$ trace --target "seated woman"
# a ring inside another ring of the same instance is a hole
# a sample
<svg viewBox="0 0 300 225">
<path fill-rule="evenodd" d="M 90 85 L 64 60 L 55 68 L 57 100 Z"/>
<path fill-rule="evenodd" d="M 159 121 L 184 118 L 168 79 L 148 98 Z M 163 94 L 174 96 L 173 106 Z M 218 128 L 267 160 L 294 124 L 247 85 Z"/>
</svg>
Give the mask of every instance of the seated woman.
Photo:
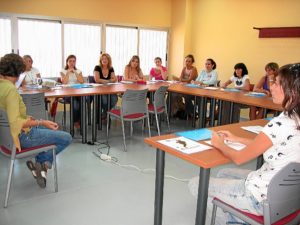
<svg viewBox="0 0 300 225">
<path fill-rule="evenodd" d="M 96 83 L 106 84 L 107 83 L 114 83 L 118 80 L 117 79 L 115 75 L 114 70 L 112 66 L 112 61 L 110 55 L 106 53 L 102 53 L 99 60 L 99 65 L 96 65 L 94 69 L 94 78 Z M 107 95 L 101 95 L 103 114 L 102 118 L 106 118 L 107 114 L 108 106 L 108 97 Z M 118 99 L 117 95 L 110 95 L 110 108 L 114 107 L 117 103 Z"/>
<path fill-rule="evenodd" d="M 178 80 L 181 82 L 186 83 L 190 83 L 196 79 L 198 75 L 197 68 L 194 66 L 193 65 L 195 61 L 193 55 L 190 54 L 186 56 L 184 61 L 185 65 L 182 70 L 181 73 L 181 74 Z M 188 116 L 192 116 L 193 110 L 193 105 L 191 96 L 187 95 L 185 97 L 184 95 L 185 101 L 185 112 Z M 172 108 L 172 112 L 176 112 L 178 110 L 180 103 L 180 102 L 182 98 L 184 96 L 179 94 L 175 95 L 173 93 L 174 98 L 172 102 L 174 106 Z"/>
<path fill-rule="evenodd" d="M 273 98 L 273 102 L 282 105 L 283 111 L 279 116 L 272 119 L 254 139 L 248 139 L 237 136 L 227 131 L 221 131 L 212 134 L 212 143 L 219 151 L 238 165 L 242 164 L 254 159 L 263 154 L 265 162 L 261 168 L 255 171 L 239 169 L 227 169 L 220 171 L 216 178 L 211 178 L 209 188 L 208 210 L 212 206 L 211 201 L 214 196 L 238 209 L 257 215 L 262 215 L 263 211 L 262 202 L 268 198 L 267 193 L 267 188 L 270 181 L 278 172 L 282 168 L 292 162 L 300 162 L 300 151 L 299 147 L 300 143 L 300 111 L 299 107 L 300 97 L 300 86 L 298 85 L 300 81 L 300 63 L 286 65 L 280 68 L 274 83 L 270 88 Z M 229 214 L 225 215 L 221 210 L 217 210 L 217 224 L 242 224 L 236 222 L 236 218 Z M 240 151 L 236 151 L 225 144 L 224 140 L 243 143 L 247 146 Z M 198 191 L 194 188 L 198 185 L 195 179 L 189 183 L 193 190 L 193 194 Z"/>
<path fill-rule="evenodd" d="M 27 115 L 26 114 L 26 108 L 24 103 L 15 86 L 16 81 L 18 80 L 19 76 L 25 69 L 25 65 L 23 59 L 19 56 L 15 54 L 8 54 L 1 58 L 0 65 L 0 108 L 7 112 L 11 134 L 18 152 L 23 148 L 28 148 L 41 145 L 53 144 L 57 146 L 56 150 L 56 154 L 60 153 L 63 150 L 71 143 L 72 139 L 71 135 L 65 132 L 58 130 L 58 125 L 54 122 L 46 120 L 38 120 Z M 52 151 L 39 153 L 36 157 L 35 164 L 31 161 L 27 161 L 27 165 L 40 187 L 45 188 L 46 186 L 46 177 L 47 169 L 50 169 L 52 164 L 53 158 Z"/>
<path fill-rule="evenodd" d="M 76 56 L 74 55 L 69 55 L 66 60 L 66 64 L 64 69 L 62 69 L 60 73 L 62 84 L 80 84 L 84 83 L 84 79 L 81 71 L 76 68 Z M 80 119 L 81 115 L 80 104 L 80 97 L 74 97 L 73 111 L 74 119 L 73 117 L 74 123 L 75 128 L 80 128 Z M 66 101 L 70 102 L 70 98 L 65 98 Z"/>
<path fill-rule="evenodd" d="M 168 78 L 167 72 L 167 68 L 163 66 L 162 65 L 162 61 L 160 57 L 156 57 L 154 60 L 156 67 L 151 68 L 149 78 L 149 80 L 155 79 L 156 80 L 167 80 Z"/>
<path fill-rule="evenodd" d="M 134 55 L 126 66 L 124 72 L 124 79 L 122 80 L 135 82 L 139 80 L 143 80 L 144 78 L 143 73 L 140 67 L 140 60 L 139 56 L 135 55 Z"/>
<path fill-rule="evenodd" d="M 273 62 L 269 63 L 265 66 L 265 68 L 266 74 L 264 75 L 254 87 L 253 91 L 266 94 L 266 95 L 271 97 L 270 87 L 274 82 L 278 72 L 279 67 L 277 63 Z M 263 118 L 263 108 L 259 107 L 251 106 L 249 116 L 250 120 L 260 119 Z"/>
<path fill-rule="evenodd" d="M 218 74 L 216 70 L 217 65 L 216 64 L 214 60 L 210 58 L 208 58 L 205 63 L 205 69 L 201 71 L 199 75 L 195 81 L 191 81 L 191 83 L 210 86 L 216 86 L 218 77 Z"/>
<path fill-rule="evenodd" d="M 231 76 L 229 80 L 224 83 L 224 84 L 220 87 L 225 88 L 232 83 L 234 83 L 234 87 L 237 89 L 245 90 L 246 91 L 250 91 L 250 82 L 246 65 L 243 63 L 237 63 L 234 67 L 234 72 L 233 76 Z"/>
<path fill-rule="evenodd" d="M 233 76 L 220 87 L 225 88 L 232 83 L 234 84 L 235 89 L 239 89 L 245 91 L 250 91 L 251 88 L 250 81 L 248 74 L 247 66 L 243 63 L 237 63 L 234 67 L 234 72 Z M 221 124 L 228 124 L 230 120 L 230 114 L 228 113 L 230 110 L 230 103 L 228 102 L 223 102 L 222 107 L 219 111 L 222 113 L 222 119 Z M 239 122 L 240 116 L 240 109 L 243 108 L 247 108 L 249 107 L 241 104 L 234 104 L 232 122 Z"/>
<path fill-rule="evenodd" d="M 33 61 L 30 55 L 24 55 L 23 58 L 24 61 L 26 66 L 25 71 L 24 70 L 25 77 L 23 81 L 22 85 L 33 84 L 38 84 L 38 79 L 42 77 L 41 76 L 39 70 L 34 67 L 32 67 Z"/>
</svg>

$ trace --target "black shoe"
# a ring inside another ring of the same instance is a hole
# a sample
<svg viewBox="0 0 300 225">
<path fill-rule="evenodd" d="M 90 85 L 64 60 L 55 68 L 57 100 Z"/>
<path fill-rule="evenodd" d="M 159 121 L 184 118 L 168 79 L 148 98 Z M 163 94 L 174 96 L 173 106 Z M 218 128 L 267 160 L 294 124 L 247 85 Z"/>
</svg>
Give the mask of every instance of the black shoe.
<svg viewBox="0 0 300 225">
<path fill-rule="evenodd" d="M 37 162 L 35 166 L 36 168 L 37 177 L 36 178 L 37 183 L 41 188 L 45 188 L 46 186 L 46 177 L 47 171 L 45 171 L 44 164 L 42 166 L 41 164 Z"/>
</svg>

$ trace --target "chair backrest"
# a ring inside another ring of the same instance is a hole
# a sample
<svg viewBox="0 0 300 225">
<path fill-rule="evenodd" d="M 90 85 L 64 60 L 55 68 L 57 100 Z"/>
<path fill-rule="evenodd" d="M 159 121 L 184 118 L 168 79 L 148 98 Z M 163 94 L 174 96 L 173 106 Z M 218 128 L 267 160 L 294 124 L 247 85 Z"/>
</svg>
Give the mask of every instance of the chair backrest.
<svg viewBox="0 0 300 225">
<path fill-rule="evenodd" d="M 156 108 L 156 109 L 160 109 L 161 107 L 165 107 L 166 105 L 166 103 L 165 94 L 168 88 L 168 86 L 162 86 L 160 87 L 155 91 L 154 96 L 154 104 Z"/>
<path fill-rule="evenodd" d="M 14 143 L 12 137 L 11 138 L 10 128 L 6 111 L 0 109 L 0 152 L 6 156 L 11 157 L 11 156 L 15 156 L 15 148 Z M 11 155 L 8 151 L 11 151 L 12 153 Z"/>
<path fill-rule="evenodd" d="M 282 218 L 300 209 L 300 163 L 293 162 L 289 164 L 279 171 L 272 179 L 268 187 L 267 195 L 268 199 L 267 204 L 268 202 L 270 217 L 269 215 L 270 221 L 270 225 Z"/>
<path fill-rule="evenodd" d="M 46 119 L 47 117 L 46 118 L 45 100 L 45 96 L 43 92 L 40 93 L 28 94 L 21 94 L 24 103 L 26 107 L 27 112 L 26 110 L 27 115 L 33 116 L 36 119 Z"/>
<path fill-rule="evenodd" d="M 127 89 L 122 97 L 122 115 L 124 116 L 138 113 L 147 114 L 148 114 L 148 110 L 146 102 L 146 98 L 148 90 L 149 89 L 139 90 L 135 90 Z"/>
<path fill-rule="evenodd" d="M 87 78 L 88 83 L 96 83 L 94 76 L 89 75 Z"/>
</svg>

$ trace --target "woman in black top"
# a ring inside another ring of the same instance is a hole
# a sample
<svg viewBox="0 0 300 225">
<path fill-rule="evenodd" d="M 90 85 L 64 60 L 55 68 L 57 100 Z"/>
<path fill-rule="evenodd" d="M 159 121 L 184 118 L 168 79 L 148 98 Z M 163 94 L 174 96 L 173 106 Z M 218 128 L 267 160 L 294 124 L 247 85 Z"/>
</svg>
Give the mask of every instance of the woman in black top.
<svg viewBox="0 0 300 225">
<path fill-rule="evenodd" d="M 96 83 L 105 84 L 112 83 L 116 83 L 117 79 L 115 75 L 114 70 L 112 66 L 112 61 L 110 55 L 106 53 L 102 53 L 99 60 L 99 65 L 95 66 L 94 71 L 94 78 Z M 103 95 L 101 96 L 102 104 L 102 110 L 103 114 L 102 118 L 106 118 L 107 114 L 108 106 L 108 97 L 107 95 Z M 118 100 L 118 99 L 117 95 L 110 95 L 110 108 L 113 108 L 116 104 Z"/>
</svg>

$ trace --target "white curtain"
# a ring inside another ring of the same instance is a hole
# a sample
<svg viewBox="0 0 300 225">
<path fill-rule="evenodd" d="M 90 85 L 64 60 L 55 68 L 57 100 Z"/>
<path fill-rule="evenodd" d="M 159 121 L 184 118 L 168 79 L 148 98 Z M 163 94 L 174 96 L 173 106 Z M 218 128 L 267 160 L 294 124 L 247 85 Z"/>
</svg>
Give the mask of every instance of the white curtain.
<svg viewBox="0 0 300 225">
<path fill-rule="evenodd" d="M 141 67 L 143 70 L 144 74 L 149 74 L 150 70 L 154 65 L 154 58 L 159 56 L 162 60 L 162 65 L 166 66 L 167 41 L 167 31 L 161 31 L 145 29 L 141 29 L 140 32 L 139 50 L 139 54 L 141 62 Z"/>
<path fill-rule="evenodd" d="M 61 28 L 61 23 L 57 21 L 40 20 L 22 19 L 18 19 L 19 51 L 21 56 L 26 55 L 30 55 L 33 60 L 33 67 L 36 67 L 40 72 L 42 77 L 58 77 L 59 73 L 62 68 L 62 57 Z"/>
<path fill-rule="evenodd" d="M 0 57 L 4 56 L 5 54 L 10 53 L 12 49 L 11 40 L 11 23 L 10 19 L 4 18 L 0 18 Z"/>
<path fill-rule="evenodd" d="M 110 54 L 112 58 L 112 64 L 114 68 L 116 76 L 117 75 L 123 75 L 125 66 L 127 65 L 130 60 L 132 56 L 137 54 L 137 30 L 136 28 L 132 28 L 112 26 L 107 26 L 106 29 L 106 53 Z"/>
<path fill-rule="evenodd" d="M 84 76 L 93 75 L 93 70 L 96 64 L 98 66 L 101 49 L 100 45 L 101 43 L 101 25 L 71 24 L 64 24 L 64 58 L 67 59 L 68 55 L 72 54 L 76 56 L 76 67 L 82 71 Z"/>
</svg>

